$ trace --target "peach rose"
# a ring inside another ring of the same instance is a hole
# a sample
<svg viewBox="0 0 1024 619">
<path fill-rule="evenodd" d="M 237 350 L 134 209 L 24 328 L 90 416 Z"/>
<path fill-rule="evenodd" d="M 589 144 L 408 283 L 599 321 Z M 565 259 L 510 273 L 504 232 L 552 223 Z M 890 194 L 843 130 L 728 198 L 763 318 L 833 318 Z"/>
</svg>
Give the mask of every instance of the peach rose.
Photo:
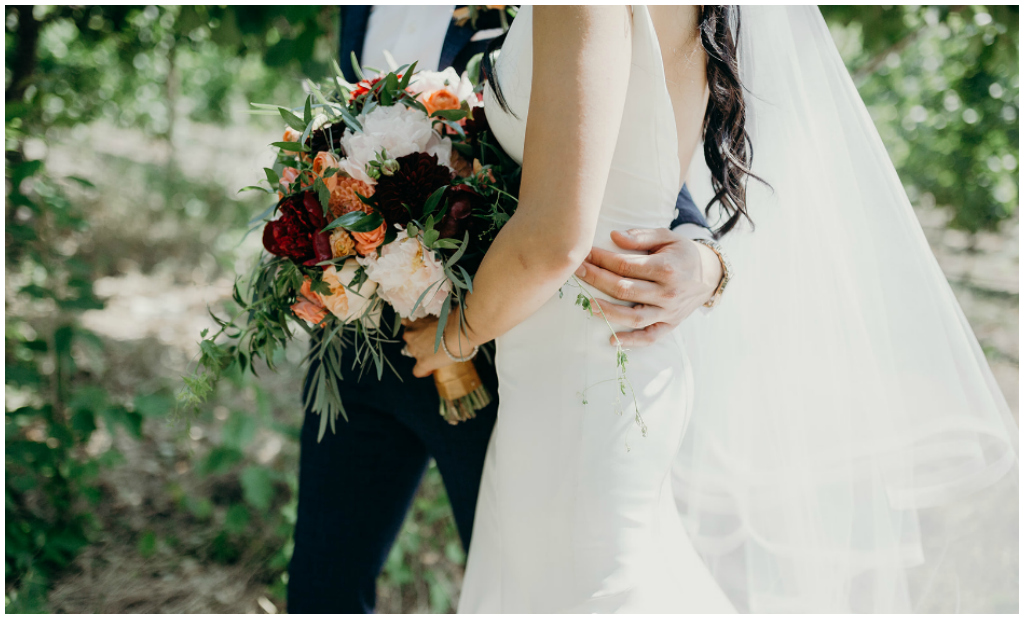
<svg viewBox="0 0 1024 619">
<path fill-rule="evenodd" d="M 315 156 L 312 162 L 312 172 L 316 175 L 322 177 L 324 171 L 330 168 L 338 169 L 341 166 L 339 161 L 332 153 L 325 151 L 321 151 Z M 323 180 L 328 189 L 332 191 L 335 187 L 338 179 L 336 171 L 331 177 L 325 178 Z"/>
<path fill-rule="evenodd" d="M 297 302 L 290 308 L 296 316 L 322 328 L 327 325 L 322 321 L 327 317 L 328 313 L 319 295 L 312 292 L 311 287 L 311 280 L 307 277 L 303 282 Z"/>
<path fill-rule="evenodd" d="M 355 242 L 350 234 L 345 230 L 339 228 L 331 232 L 330 241 L 333 258 L 339 258 L 355 254 Z"/>
<path fill-rule="evenodd" d="M 339 270 L 332 266 L 325 268 L 322 279 L 330 286 L 331 295 L 319 295 L 326 308 L 339 319 L 344 322 L 348 322 L 363 315 L 374 300 L 377 287 L 376 283 L 366 279 L 354 290 L 346 288 L 352 281 L 360 266 L 356 260 L 347 260 Z M 366 326 L 375 326 L 379 318 L 379 312 L 374 312 L 375 315 L 366 316 Z"/>
<path fill-rule="evenodd" d="M 422 102 L 430 115 L 439 110 L 452 110 L 459 109 L 460 103 L 458 96 L 447 88 L 441 88 L 423 97 Z"/>
<path fill-rule="evenodd" d="M 338 176 L 330 195 L 329 206 L 333 214 L 337 217 L 350 212 L 358 210 L 365 212 L 371 212 L 371 208 L 360 200 L 356 193 L 368 198 L 374 194 L 374 187 L 356 179 Z"/>
<path fill-rule="evenodd" d="M 298 142 L 301 137 L 302 133 L 290 127 L 285 130 L 282 141 L 289 142 Z"/>
<path fill-rule="evenodd" d="M 384 223 L 375 230 L 363 233 L 359 232 L 353 232 L 352 236 L 356 242 L 355 249 L 362 256 L 366 256 L 373 252 L 383 243 L 386 231 L 386 225 Z"/>
</svg>

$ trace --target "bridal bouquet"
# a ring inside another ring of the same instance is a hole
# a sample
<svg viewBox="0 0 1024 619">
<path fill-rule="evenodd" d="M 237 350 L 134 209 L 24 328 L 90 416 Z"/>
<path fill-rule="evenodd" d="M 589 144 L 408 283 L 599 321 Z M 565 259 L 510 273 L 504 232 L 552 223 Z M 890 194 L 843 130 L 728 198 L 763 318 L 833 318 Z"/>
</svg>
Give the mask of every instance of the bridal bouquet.
<svg viewBox="0 0 1024 619">
<path fill-rule="evenodd" d="M 305 404 L 321 415 L 320 436 L 345 413 L 338 384 L 342 377 L 342 348 L 352 347 L 361 374 L 368 369 L 381 376 L 388 362 L 380 347 L 396 338 L 403 319 L 415 320 L 429 315 L 438 316 L 437 346 L 453 304 L 460 304 L 472 288 L 474 271 L 497 233 L 515 209 L 520 170 L 490 135 L 478 88 L 450 68 L 440 72 L 416 72 L 414 64 L 368 80 L 353 61 L 361 82 L 349 85 L 340 74 L 322 86 L 307 82 L 308 96 L 302 106 L 291 108 L 255 104 L 258 113 L 281 115 L 287 125 L 282 141 L 275 142 L 276 164 L 264 169 L 266 185 L 248 187 L 275 195 L 278 200 L 254 220 L 266 251 L 243 287 L 236 281 L 233 298 L 239 309 L 232 319 L 214 318 L 221 329 L 213 334 L 203 331 L 197 370 L 186 378 L 181 401 L 193 407 L 206 399 L 226 369 L 253 370 L 258 357 L 273 368 L 273 355 L 293 337 L 292 324 L 311 334 Z M 452 424 L 470 417 L 491 400 L 470 360 L 435 373 L 442 415 Z M 382 325 L 385 305 L 393 310 L 394 320 Z"/>
</svg>

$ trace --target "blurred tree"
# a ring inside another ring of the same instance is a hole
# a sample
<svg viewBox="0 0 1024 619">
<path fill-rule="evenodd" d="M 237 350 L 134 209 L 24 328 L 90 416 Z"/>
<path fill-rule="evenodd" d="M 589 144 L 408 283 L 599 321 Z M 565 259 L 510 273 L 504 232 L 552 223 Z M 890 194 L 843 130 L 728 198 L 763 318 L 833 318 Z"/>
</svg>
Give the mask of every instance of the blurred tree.
<svg viewBox="0 0 1024 619">
<path fill-rule="evenodd" d="M 952 209 L 950 225 L 971 232 L 993 228 L 1017 211 L 1019 184 L 1019 6 L 821 6 L 845 61 L 891 155 L 912 200 L 916 203 L 932 203 Z"/>
<path fill-rule="evenodd" d="M 261 100 L 284 88 L 288 98 L 297 98 L 300 74 L 317 75 L 331 65 L 335 9 L 314 7 L 239 7 L 9 6 L 5 8 L 5 235 L 7 288 L 5 320 L 5 575 L 5 611 L 18 612 L 46 610 L 49 584 L 91 538 L 97 524 L 90 515 L 102 492 L 96 481 L 100 466 L 118 460 L 116 448 L 97 458 L 86 447 L 99 426 L 112 433 L 122 426 L 132 437 L 141 438 L 142 416 L 165 416 L 174 402 L 166 393 L 111 394 L 76 359 L 103 352 L 103 340 L 81 326 L 80 312 L 103 307 L 92 291 L 106 257 L 89 251 L 90 219 L 82 208 L 94 185 L 83 178 L 52 179 L 43 160 L 49 146 L 67 138 L 73 127 L 98 120 L 138 129 L 165 141 L 173 138 L 175 117 L 183 113 L 198 121 L 221 122 L 229 119 L 232 95 Z M 250 467 L 241 482 L 263 513 L 267 512 L 271 473 Z M 171 216 L 180 212 L 190 193 L 169 183 L 149 188 L 173 197 Z M 238 517 L 218 548 L 238 543 Z M 273 540 L 278 549 L 291 534 L 286 530 Z M 172 157 L 168 177 L 175 177 Z"/>
</svg>

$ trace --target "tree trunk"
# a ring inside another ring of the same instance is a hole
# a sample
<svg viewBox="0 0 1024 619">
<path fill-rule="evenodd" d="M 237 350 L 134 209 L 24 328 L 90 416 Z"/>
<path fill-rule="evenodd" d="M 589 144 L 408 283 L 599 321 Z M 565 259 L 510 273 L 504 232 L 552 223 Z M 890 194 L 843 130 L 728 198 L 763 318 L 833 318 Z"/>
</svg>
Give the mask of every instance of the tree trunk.
<svg viewBox="0 0 1024 619">
<path fill-rule="evenodd" d="M 5 102 L 20 101 L 35 71 L 37 63 L 36 51 L 40 28 L 40 22 L 34 18 L 32 6 L 16 6 L 9 9 L 16 13 L 18 22 L 14 53 L 9 65 L 12 72 L 11 81 L 5 92 Z"/>
</svg>

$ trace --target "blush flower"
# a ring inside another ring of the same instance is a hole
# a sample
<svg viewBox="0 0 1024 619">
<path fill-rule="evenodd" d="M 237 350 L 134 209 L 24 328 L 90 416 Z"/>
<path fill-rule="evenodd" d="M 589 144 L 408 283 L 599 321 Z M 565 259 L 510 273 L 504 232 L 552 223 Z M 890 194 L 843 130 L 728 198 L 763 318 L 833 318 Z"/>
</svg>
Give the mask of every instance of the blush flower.
<svg viewBox="0 0 1024 619">
<path fill-rule="evenodd" d="M 460 101 L 475 101 L 472 84 L 467 73 L 460 76 L 453 68 L 449 67 L 442 71 L 421 71 L 416 73 L 411 80 L 407 90 L 417 95 L 418 99 L 426 105 L 426 99 L 436 92 L 444 90 L 457 102 L 454 108 L 437 108 L 441 109 L 457 109 Z"/>
<path fill-rule="evenodd" d="M 362 132 L 346 131 L 340 143 L 347 157 L 341 163 L 341 169 L 350 176 L 369 185 L 374 185 L 376 181 L 366 174 L 366 165 L 382 151 L 386 151 L 389 159 L 396 159 L 417 152 L 435 156 L 441 165 L 449 166 L 452 144 L 450 139 L 439 135 L 433 128 L 430 119 L 419 110 L 401 105 L 375 107 L 369 114 L 360 114 L 358 120 L 363 128 Z"/>
<path fill-rule="evenodd" d="M 414 320 L 429 315 L 439 315 L 451 289 L 451 282 L 445 277 L 442 262 L 416 238 L 410 238 L 405 230 L 400 229 L 395 240 L 384 246 L 379 257 L 374 253 L 356 260 L 366 268 L 367 277 L 378 284 L 378 294 L 386 302 L 392 305 L 400 316 Z M 422 295 L 423 299 L 418 307 L 414 307 Z"/>
<path fill-rule="evenodd" d="M 345 323 L 362 316 L 373 302 L 374 296 L 377 289 L 377 284 L 371 280 L 365 280 L 354 290 L 348 289 L 360 267 L 356 260 L 347 260 L 339 271 L 333 266 L 326 268 L 322 276 L 323 280 L 329 285 L 331 291 L 330 295 L 317 294 L 323 304 L 332 314 Z M 375 315 L 367 316 L 374 327 L 379 322 L 380 312 L 374 312 Z"/>
</svg>

